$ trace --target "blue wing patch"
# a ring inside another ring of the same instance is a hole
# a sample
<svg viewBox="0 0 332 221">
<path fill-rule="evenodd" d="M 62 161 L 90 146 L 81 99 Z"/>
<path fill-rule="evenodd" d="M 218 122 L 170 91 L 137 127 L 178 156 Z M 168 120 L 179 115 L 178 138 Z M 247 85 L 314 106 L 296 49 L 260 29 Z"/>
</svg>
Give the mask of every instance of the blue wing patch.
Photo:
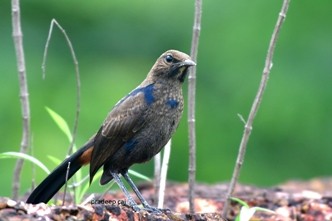
<svg viewBox="0 0 332 221">
<path fill-rule="evenodd" d="M 129 152 L 137 145 L 137 141 L 133 139 L 129 139 L 124 145 L 125 148 L 127 152 Z"/>
<path fill-rule="evenodd" d="M 170 100 L 167 100 L 166 104 L 171 108 L 173 109 L 177 107 L 178 107 L 179 103 L 177 100 L 173 99 L 168 99 Z"/>
<path fill-rule="evenodd" d="M 131 92 L 125 97 L 119 101 L 116 105 L 116 106 L 120 104 L 124 101 L 129 97 L 134 96 L 141 92 L 144 93 L 144 99 L 147 104 L 147 105 L 151 105 L 155 100 L 155 98 L 153 94 L 154 88 L 154 84 L 150 84 L 149 86 L 137 88 Z"/>
</svg>

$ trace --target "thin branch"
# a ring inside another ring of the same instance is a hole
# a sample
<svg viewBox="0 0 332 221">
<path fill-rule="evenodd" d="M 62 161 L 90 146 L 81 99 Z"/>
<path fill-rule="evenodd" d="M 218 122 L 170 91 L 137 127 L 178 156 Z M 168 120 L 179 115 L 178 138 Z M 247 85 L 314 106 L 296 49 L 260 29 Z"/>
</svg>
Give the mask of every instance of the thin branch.
<svg viewBox="0 0 332 221">
<path fill-rule="evenodd" d="M 158 208 L 163 208 L 165 191 L 166 185 L 166 181 L 168 168 L 169 158 L 170 160 L 171 146 L 171 141 L 170 139 L 166 145 L 165 145 L 163 153 L 163 158 L 161 170 L 160 175 L 159 193 L 158 196 Z"/>
<path fill-rule="evenodd" d="M 73 60 L 75 68 L 76 88 L 76 92 L 77 96 L 76 101 L 76 112 L 72 136 L 73 137 L 69 147 L 68 154 L 69 156 L 72 152 L 72 148 L 73 149 L 76 137 L 78 125 L 78 121 L 80 112 L 80 99 L 81 101 L 80 94 L 80 89 L 81 87 L 79 70 L 78 61 L 72 44 L 66 32 L 58 22 L 54 19 L 52 19 L 46 43 L 43 57 L 42 68 L 42 74 L 44 79 L 46 75 L 46 63 L 49 45 L 54 25 L 55 24 L 63 34 L 65 38 L 71 53 Z"/>
<path fill-rule="evenodd" d="M 239 152 L 228 191 L 227 190 L 226 201 L 223 210 L 223 216 L 226 217 L 230 201 L 230 197 L 231 197 L 234 191 L 240 172 L 241 167 L 243 163 L 247 145 L 252 129 L 253 122 L 261 103 L 269 77 L 272 66 L 272 61 L 277 40 L 280 30 L 285 19 L 289 4 L 290 0 L 284 0 L 281 10 L 272 35 L 268 49 L 264 67 L 260 84 L 255 98 L 252 105 L 248 118 L 244 127 L 244 130 L 241 142 L 239 148 Z"/>
<path fill-rule="evenodd" d="M 194 192 L 195 188 L 196 166 L 196 141 L 195 118 L 195 105 L 196 83 L 196 66 L 192 67 L 188 77 L 188 116 L 189 138 L 189 167 L 188 169 L 189 175 L 188 179 L 189 187 L 188 199 L 189 203 L 189 209 L 190 213 L 195 213 L 194 204 Z M 197 60 L 198 46 L 201 27 L 202 3 L 202 0 L 195 0 L 195 15 L 193 28 L 191 48 L 191 58 L 196 62 Z"/>
<path fill-rule="evenodd" d="M 66 173 L 65 180 L 64 192 L 63 195 L 62 205 L 63 207 L 65 202 L 67 190 L 68 184 L 68 179 L 71 163 L 72 162 L 68 162 Z"/>
<path fill-rule="evenodd" d="M 23 131 L 21 143 L 20 148 L 20 153 L 27 153 L 28 148 L 30 144 L 30 109 L 28 88 L 27 81 L 25 61 L 24 55 L 23 42 L 23 36 L 21 28 L 20 9 L 20 4 L 19 0 L 11 0 L 12 14 L 12 19 L 13 37 L 16 54 L 18 72 L 20 89 L 20 96 L 22 115 Z M 22 171 L 23 163 L 23 159 L 18 159 L 15 167 L 13 181 L 13 199 L 16 200 L 18 199 L 18 194 L 20 186 L 20 176 Z"/>
</svg>

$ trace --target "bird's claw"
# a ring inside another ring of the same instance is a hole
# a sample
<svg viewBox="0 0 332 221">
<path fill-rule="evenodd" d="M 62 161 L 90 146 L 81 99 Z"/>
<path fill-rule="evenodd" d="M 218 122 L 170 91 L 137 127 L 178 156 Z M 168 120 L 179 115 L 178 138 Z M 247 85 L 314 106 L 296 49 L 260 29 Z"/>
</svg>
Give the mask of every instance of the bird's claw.
<svg viewBox="0 0 332 221">
<path fill-rule="evenodd" d="M 144 206 L 144 210 L 145 210 L 150 213 L 152 213 L 161 214 L 162 212 L 162 210 L 158 208 L 148 205 L 146 205 Z"/>
<path fill-rule="evenodd" d="M 135 212 L 138 212 L 142 209 L 137 205 L 134 205 L 130 206 Z"/>
<path fill-rule="evenodd" d="M 155 207 L 153 207 L 149 205 L 142 207 L 141 207 L 136 204 L 132 204 L 134 205 L 127 205 L 131 208 L 136 212 L 143 211 L 141 210 L 146 211 L 150 213 L 161 214 L 162 212 L 161 210 Z"/>
</svg>

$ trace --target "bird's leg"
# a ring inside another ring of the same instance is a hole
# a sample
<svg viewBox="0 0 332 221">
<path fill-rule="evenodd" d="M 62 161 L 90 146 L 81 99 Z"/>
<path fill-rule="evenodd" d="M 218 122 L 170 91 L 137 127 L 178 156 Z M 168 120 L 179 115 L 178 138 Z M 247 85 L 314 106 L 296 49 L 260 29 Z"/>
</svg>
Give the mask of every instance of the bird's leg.
<svg viewBox="0 0 332 221">
<path fill-rule="evenodd" d="M 129 192 L 124 185 L 120 178 L 118 174 L 114 172 L 110 172 L 113 177 L 113 178 L 117 184 L 120 188 L 121 190 L 125 195 L 128 201 L 130 207 L 131 206 L 135 211 L 139 211 L 140 209 L 137 204 L 132 197 Z"/>
<path fill-rule="evenodd" d="M 128 183 L 139 199 L 144 207 L 144 208 L 150 212 L 162 213 L 161 212 L 158 208 L 157 208 L 150 206 L 147 201 L 143 198 L 142 194 L 141 194 L 136 186 L 129 176 L 128 172 L 127 171 L 123 173 L 122 174 L 124 178 Z"/>
</svg>

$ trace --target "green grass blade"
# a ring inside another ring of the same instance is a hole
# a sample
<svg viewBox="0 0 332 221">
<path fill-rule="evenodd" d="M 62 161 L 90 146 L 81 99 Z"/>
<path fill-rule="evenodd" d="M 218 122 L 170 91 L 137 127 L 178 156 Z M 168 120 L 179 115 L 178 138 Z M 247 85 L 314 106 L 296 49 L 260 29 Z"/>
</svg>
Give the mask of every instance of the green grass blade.
<svg viewBox="0 0 332 221">
<path fill-rule="evenodd" d="M 249 205 L 245 202 L 240 199 L 233 197 L 230 198 L 230 199 L 240 204 L 245 207 L 249 208 Z"/>
<path fill-rule="evenodd" d="M 54 120 L 56 124 L 60 129 L 66 136 L 69 141 L 70 142 L 71 142 L 73 138 L 68 125 L 67 123 L 61 116 L 51 109 L 47 107 L 45 107 L 47 111 L 50 115 L 53 120 Z"/>
<path fill-rule="evenodd" d="M 51 161 L 56 165 L 59 165 L 62 161 L 60 159 L 50 155 L 47 155 L 47 158 Z"/>
<path fill-rule="evenodd" d="M 13 158 L 18 159 L 18 158 L 26 160 L 31 162 L 40 168 L 48 174 L 50 174 L 50 172 L 48 168 L 40 161 L 38 159 L 27 154 L 16 152 L 3 152 L 5 153 L 0 153 L 0 159 L 9 158 Z"/>
<path fill-rule="evenodd" d="M 148 177 L 142 174 L 132 170 L 128 170 L 128 173 L 132 175 L 137 177 L 138 178 L 148 181 L 150 181 L 152 180 Z"/>
<path fill-rule="evenodd" d="M 275 212 L 275 211 L 265 208 L 259 207 L 255 207 L 256 211 L 267 212 L 265 213 L 270 213 L 274 214 Z"/>
</svg>

